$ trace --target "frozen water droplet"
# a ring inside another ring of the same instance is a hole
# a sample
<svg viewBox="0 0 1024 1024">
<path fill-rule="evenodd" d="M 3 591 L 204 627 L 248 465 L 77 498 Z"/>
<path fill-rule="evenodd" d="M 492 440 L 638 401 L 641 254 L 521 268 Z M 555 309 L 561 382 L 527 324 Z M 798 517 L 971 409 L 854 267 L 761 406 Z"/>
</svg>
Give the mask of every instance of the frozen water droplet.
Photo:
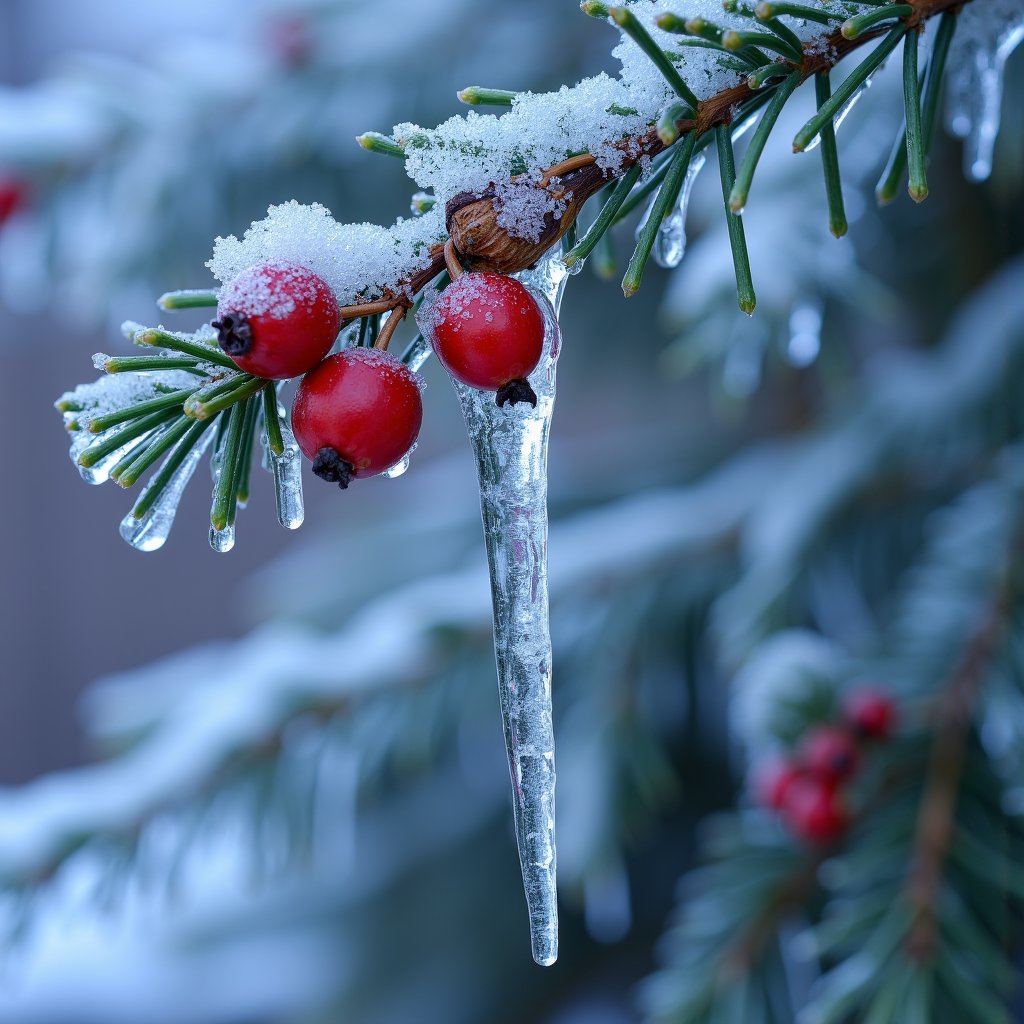
<svg viewBox="0 0 1024 1024">
<path fill-rule="evenodd" d="M 567 272 L 570 276 L 575 276 L 583 270 L 585 260 L 579 260 L 570 266 L 565 267 Z M 564 256 L 570 251 L 572 247 L 569 243 L 568 236 L 562 239 L 561 248 L 561 255 Z"/>
<path fill-rule="evenodd" d="M 821 348 L 822 311 L 820 304 L 812 300 L 802 300 L 793 306 L 789 320 L 789 335 L 785 352 L 787 360 L 795 367 L 802 368 L 809 366 L 817 359 Z"/>
<path fill-rule="evenodd" d="M 667 269 L 675 269 L 680 263 L 685 253 L 686 243 L 685 223 L 690 197 L 695 180 L 705 162 L 704 154 L 697 154 L 691 161 L 681 188 L 677 205 L 663 222 L 656 236 L 653 254 L 656 264 Z M 641 223 L 640 231 L 650 215 L 650 205 Z"/>
<path fill-rule="evenodd" d="M 216 551 L 222 553 L 228 552 L 234 547 L 235 541 L 235 529 L 234 524 L 230 524 L 220 531 L 211 526 L 209 533 L 209 542 L 211 547 Z"/>
<path fill-rule="evenodd" d="M 395 479 L 402 476 L 409 469 L 411 455 L 415 450 L 418 445 L 414 444 L 412 448 L 405 454 L 399 462 L 384 472 L 384 476 L 389 479 Z"/>
<path fill-rule="evenodd" d="M 1024 4 L 1019 0 L 1004 0 L 996 10 L 970 11 L 967 7 L 959 16 L 947 70 L 948 94 L 946 121 L 951 132 L 964 140 L 964 171 L 969 180 L 980 181 L 987 179 L 991 173 L 995 141 L 998 134 L 1005 62 L 1024 38 Z"/>
<path fill-rule="evenodd" d="M 547 563 L 547 445 L 555 395 L 555 367 L 560 344 L 557 314 L 567 273 L 559 255 L 550 255 L 532 271 L 517 275 L 537 296 L 546 320 L 544 355 L 529 379 L 537 396 L 537 407 L 520 404 L 499 409 L 492 394 L 454 382 L 477 463 L 482 516 L 494 606 L 494 638 L 501 708 L 513 793 L 515 829 L 530 919 L 532 951 L 536 962 L 549 966 L 557 957 L 556 856 L 554 826 L 555 765 L 551 702 L 551 649 L 548 618 Z M 429 315 L 420 318 L 429 333 Z"/>
<path fill-rule="evenodd" d="M 71 460 L 78 470 L 83 480 L 91 485 L 99 485 L 109 480 L 110 472 L 123 457 L 141 444 L 149 437 L 149 432 L 121 446 L 89 468 L 78 463 L 79 456 L 92 444 L 107 439 L 124 427 L 120 425 L 95 434 L 83 429 L 73 432 L 69 452 Z"/>
<path fill-rule="evenodd" d="M 873 79 L 869 76 L 864 82 L 850 97 L 833 119 L 833 129 L 837 132 L 860 98 L 871 86 Z M 820 134 L 815 136 L 805 148 L 803 152 L 809 152 L 817 148 L 820 144 L 821 138 Z"/>
<path fill-rule="evenodd" d="M 269 449 L 266 433 L 261 438 L 264 450 L 263 466 L 273 473 L 276 505 L 278 522 L 286 529 L 297 529 L 304 522 L 304 500 L 301 470 L 301 454 L 287 418 L 287 413 L 283 406 L 277 405 L 284 449 L 279 456 Z"/>
<path fill-rule="evenodd" d="M 213 432 L 207 429 L 202 435 L 174 473 L 163 491 L 143 517 L 137 520 L 130 512 L 120 523 L 120 536 L 135 549 L 147 552 L 158 549 L 165 543 L 173 523 L 181 497 L 198 464 L 212 440 Z"/>
</svg>

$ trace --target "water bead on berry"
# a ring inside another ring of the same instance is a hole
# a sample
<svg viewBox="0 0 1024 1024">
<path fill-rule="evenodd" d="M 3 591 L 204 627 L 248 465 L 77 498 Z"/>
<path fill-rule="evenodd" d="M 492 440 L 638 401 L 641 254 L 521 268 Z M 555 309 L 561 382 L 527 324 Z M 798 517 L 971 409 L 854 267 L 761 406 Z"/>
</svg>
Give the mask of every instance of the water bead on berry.
<svg viewBox="0 0 1024 1024">
<path fill-rule="evenodd" d="M 213 321 L 221 348 L 244 371 L 270 379 L 286 379 L 301 375 L 316 366 L 330 350 L 338 334 L 339 314 L 335 296 L 326 282 L 306 267 L 294 263 L 276 262 L 256 265 L 242 272 L 222 289 L 218 303 L 218 319 Z"/>
</svg>

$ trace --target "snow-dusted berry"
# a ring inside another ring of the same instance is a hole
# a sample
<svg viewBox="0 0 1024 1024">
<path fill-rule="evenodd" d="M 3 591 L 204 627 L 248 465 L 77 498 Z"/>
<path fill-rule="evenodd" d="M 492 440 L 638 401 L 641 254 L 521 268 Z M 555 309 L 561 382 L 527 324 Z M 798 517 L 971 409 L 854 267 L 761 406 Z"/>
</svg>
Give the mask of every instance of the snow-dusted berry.
<svg viewBox="0 0 1024 1024">
<path fill-rule="evenodd" d="M 865 737 L 876 738 L 884 738 L 892 732 L 896 718 L 896 709 L 892 698 L 880 689 L 869 687 L 863 687 L 851 692 L 844 701 L 843 709 L 845 718 L 852 728 Z"/>
<path fill-rule="evenodd" d="M 422 405 L 419 378 L 393 355 L 376 349 L 350 348 L 329 357 L 304 376 L 297 389 L 293 407 L 292 426 L 300 449 L 313 463 L 313 473 L 346 489 L 351 478 L 373 476 L 384 472 L 397 464 L 415 443 L 422 422 Z"/>
<path fill-rule="evenodd" d="M 797 779 L 788 787 L 782 813 L 786 826 L 802 841 L 816 845 L 823 845 L 836 841 L 848 826 L 848 815 L 840 797 L 834 786 L 814 776 L 804 775 Z"/>
<path fill-rule="evenodd" d="M 801 775 L 801 767 L 789 758 L 770 761 L 759 766 L 754 777 L 754 790 L 756 798 L 761 805 L 774 810 L 781 810 L 785 805 L 786 795 L 790 787 Z"/>
<path fill-rule="evenodd" d="M 242 370 L 264 378 L 285 379 L 301 375 L 316 366 L 332 347 L 339 330 L 339 313 L 335 296 L 326 282 L 306 267 L 294 263 L 276 262 L 249 267 L 222 289 L 218 303 L 218 319 L 213 321 L 221 348 Z"/>
<path fill-rule="evenodd" d="M 434 347 L 440 361 L 452 376 L 470 387 L 495 391 L 498 406 L 524 401 L 536 406 L 536 395 L 526 379 L 536 367 L 541 357 L 545 330 L 544 317 L 536 301 L 527 289 L 515 279 L 493 273 L 465 273 L 450 285 L 437 300 L 433 310 Z"/>
<path fill-rule="evenodd" d="M 800 746 L 799 755 L 800 761 L 805 770 L 828 783 L 838 783 L 850 777 L 856 768 L 858 759 L 858 748 L 852 737 L 843 729 L 829 725 L 822 725 L 808 731 Z"/>
<path fill-rule="evenodd" d="M 26 200 L 27 191 L 23 183 L 15 179 L 0 177 L 0 225 L 23 206 Z"/>
</svg>

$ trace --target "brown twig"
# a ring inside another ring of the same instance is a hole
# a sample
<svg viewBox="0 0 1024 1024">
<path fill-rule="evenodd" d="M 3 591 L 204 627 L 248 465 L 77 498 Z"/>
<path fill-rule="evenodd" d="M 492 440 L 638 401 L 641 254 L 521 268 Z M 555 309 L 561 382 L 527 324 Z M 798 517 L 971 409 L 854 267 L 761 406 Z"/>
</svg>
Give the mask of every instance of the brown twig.
<svg viewBox="0 0 1024 1024">
<path fill-rule="evenodd" d="M 934 736 L 928 762 L 926 782 L 918 813 L 914 851 L 905 892 L 914 914 L 906 940 L 906 950 L 916 960 L 926 960 L 933 954 L 937 938 L 936 905 L 946 859 L 956 826 L 956 804 L 965 763 L 975 704 L 982 690 L 986 671 L 996 652 L 1009 616 L 1014 588 L 1013 574 L 1008 570 L 1001 579 L 991 605 L 967 645 L 959 663 L 947 680 L 934 707 Z"/>
<path fill-rule="evenodd" d="M 408 312 L 409 305 L 407 301 L 398 303 L 392 310 L 379 333 L 374 346 L 377 350 L 386 351 L 397 328 Z"/>
<path fill-rule="evenodd" d="M 452 282 L 457 281 L 462 275 L 464 271 L 455 248 L 453 240 L 450 237 L 444 245 L 444 256 L 445 264 Z"/>
</svg>

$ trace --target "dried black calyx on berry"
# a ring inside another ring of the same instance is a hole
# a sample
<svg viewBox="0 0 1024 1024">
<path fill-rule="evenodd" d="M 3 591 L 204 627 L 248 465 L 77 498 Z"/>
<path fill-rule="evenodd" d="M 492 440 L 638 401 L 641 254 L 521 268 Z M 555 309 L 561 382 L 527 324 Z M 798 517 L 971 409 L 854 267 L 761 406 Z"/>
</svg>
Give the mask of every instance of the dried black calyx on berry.
<svg viewBox="0 0 1024 1024">
<path fill-rule="evenodd" d="M 500 408 L 509 403 L 513 405 L 522 402 L 528 403 L 535 408 L 537 404 L 537 395 L 526 379 L 514 379 L 502 385 L 497 391 L 495 401 Z"/>
<path fill-rule="evenodd" d="M 332 448 L 324 447 L 317 452 L 312 464 L 312 471 L 319 478 L 329 483 L 337 483 L 340 489 L 346 489 L 354 475 L 354 466 L 342 457 Z"/>
<path fill-rule="evenodd" d="M 222 350 L 230 357 L 246 355 L 252 348 L 253 342 L 251 326 L 246 318 L 242 314 L 234 312 L 226 312 L 217 320 L 211 321 L 211 326 L 218 331 L 218 342 Z"/>
</svg>

